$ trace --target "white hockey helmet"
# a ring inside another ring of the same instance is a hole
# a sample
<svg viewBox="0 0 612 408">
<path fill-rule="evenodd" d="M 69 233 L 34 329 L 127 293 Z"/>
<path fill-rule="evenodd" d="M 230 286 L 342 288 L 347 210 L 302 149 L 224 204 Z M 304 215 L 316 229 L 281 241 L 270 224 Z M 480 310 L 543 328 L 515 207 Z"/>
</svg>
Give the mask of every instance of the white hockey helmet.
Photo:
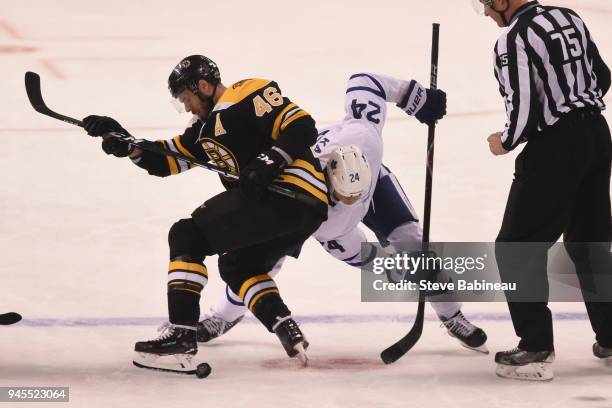
<svg viewBox="0 0 612 408">
<path fill-rule="evenodd" d="M 332 153 L 326 167 L 331 192 L 335 192 L 344 197 L 358 197 L 367 193 L 371 185 L 372 176 L 370 167 L 368 161 L 359 148 L 355 145 L 350 145 L 335 149 Z"/>
</svg>

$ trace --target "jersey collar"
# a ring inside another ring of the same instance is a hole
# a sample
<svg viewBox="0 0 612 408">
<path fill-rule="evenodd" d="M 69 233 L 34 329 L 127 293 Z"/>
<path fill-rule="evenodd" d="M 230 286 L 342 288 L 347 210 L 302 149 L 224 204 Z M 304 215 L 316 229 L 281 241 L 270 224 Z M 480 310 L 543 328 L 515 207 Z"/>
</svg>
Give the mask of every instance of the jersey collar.
<svg viewBox="0 0 612 408">
<path fill-rule="evenodd" d="M 532 1 L 525 4 L 516 10 L 510 21 L 510 26 L 517 19 L 528 11 L 540 5 L 538 1 Z"/>
</svg>

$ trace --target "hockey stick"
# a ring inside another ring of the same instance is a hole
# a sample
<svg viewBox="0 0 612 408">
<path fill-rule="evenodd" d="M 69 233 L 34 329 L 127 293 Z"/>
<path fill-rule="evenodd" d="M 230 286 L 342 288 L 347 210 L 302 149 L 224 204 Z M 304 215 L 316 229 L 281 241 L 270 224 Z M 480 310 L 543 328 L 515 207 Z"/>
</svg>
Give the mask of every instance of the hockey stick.
<svg viewBox="0 0 612 408">
<path fill-rule="evenodd" d="M 239 176 L 222 168 L 196 158 L 189 157 L 178 152 L 167 150 L 160 146 L 144 139 L 137 139 L 128 133 L 111 132 L 109 135 L 116 138 L 131 144 L 143 150 L 163 155 L 170 156 L 182 161 L 217 173 L 231 179 L 237 180 Z M 28 71 L 25 75 L 25 84 L 27 95 L 31 104 L 36 111 L 42 114 L 82 128 L 85 126 L 82 121 L 60 114 L 51 110 L 46 104 L 42 96 L 41 87 L 40 76 L 36 73 Z M 311 196 L 297 192 L 273 184 L 268 186 L 268 190 L 297 200 L 305 204 L 312 205 L 318 205 L 319 200 Z"/>
<path fill-rule="evenodd" d="M 12 312 L 8 313 L 0 314 L 0 325 L 11 325 L 18 322 L 22 320 L 22 316 L 17 313 Z"/>
<path fill-rule="evenodd" d="M 408 352 L 419 340 L 423 331 L 425 300 L 425 291 L 420 291 L 416 317 L 413 325 L 409 332 L 401 339 L 386 349 L 381 354 L 381 358 L 386 365 L 395 362 Z M 424 214 L 423 241 L 423 252 L 428 253 L 429 249 L 432 190 L 434 155 L 435 123 L 428 126 L 427 159 L 425 195 Z M 438 62 L 439 44 L 439 31 L 440 25 L 434 22 L 432 33 L 432 45 L 431 66 L 430 89 L 437 89 Z"/>
</svg>

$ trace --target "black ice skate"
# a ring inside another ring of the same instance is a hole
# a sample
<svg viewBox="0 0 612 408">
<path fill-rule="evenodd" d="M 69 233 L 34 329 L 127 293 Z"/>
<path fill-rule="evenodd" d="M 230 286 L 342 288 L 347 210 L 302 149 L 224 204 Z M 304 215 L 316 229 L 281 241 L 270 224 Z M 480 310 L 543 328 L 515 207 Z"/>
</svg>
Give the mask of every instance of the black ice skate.
<svg viewBox="0 0 612 408">
<path fill-rule="evenodd" d="M 555 356 L 554 351 L 543 351 L 531 352 L 522 350 L 518 347 L 511 350 L 496 353 L 495 358 L 497 364 L 496 374 L 501 377 L 521 380 L 538 381 L 551 381 L 554 377 L 552 366 Z"/>
<path fill-rule="evenodd" d="M 464 317 L 461 311 L 458 311 L 453 317 L 446 319 L 440 318 L 449 335 L 456 338 L 462 346 L 481 353 L 488 354 L 489 351 L 485 344 L 487 339 L 486 333 L 480 328 L 474 325 Z"/>
<path fill-rule="evenodd" d="M 177 325 L 166 323 L 157 330 L 162 332 L 157 339 L 153 340 L 138 342 L 134 345 L 136 354 L 133 364 L 138 367 L 169 372 L 174 372 L 184 374 L 195 374 L 201 378 L 208 376 L 210 372 L 210 366 L 205 363 L 200 364 L 196 367 L 192 360 L 197 353 L 196 327 Z"/>
<path fill-rule="evenodd" d="M 594 343 L 593 346 L 593 352 L 594 356 L 603 360 L 609 365 L 612 366 L 612 348 L 607 348 L 602 346 L 598 343 Z"/>
<path fill-rule="evenodd" d="M 224 334 L 242 320 L 244 316 L 241 316 L 231 322 L 225 320 L 217 315 L 213 311 L 212 315 L 206 317 L 197 324 L 197 342 L 207 342 Z"/>
<path fill-rule="evenodd" d="M 295 321 L 289 316 L 282 318 L 278 318 L 278 322 L 274 325 L 273 330 L 277 335 L 289 357 L 297 357 L 304 365 L 308 365 L 308 358 L 305 351 L 308 348 L 309 344 Z"/>
</svg>

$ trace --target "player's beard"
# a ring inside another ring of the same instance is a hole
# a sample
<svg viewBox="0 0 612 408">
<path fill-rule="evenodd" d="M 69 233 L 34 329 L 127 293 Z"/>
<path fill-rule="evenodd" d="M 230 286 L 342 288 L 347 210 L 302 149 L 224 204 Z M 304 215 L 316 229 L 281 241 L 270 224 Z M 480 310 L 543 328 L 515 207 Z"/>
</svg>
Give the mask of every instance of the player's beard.
<svg viewBox="0 0 612 408">
<path fill-rule="evenodd" d="M 196 115 L 204 122 L 206 121 L 212 111 L 213 107 L 214 109 L 214 104 L 210 98 L 205 99 L 207 100 L 201 100 L 202 104 L 202 108 L 201 112 Z"/>
</svg>

